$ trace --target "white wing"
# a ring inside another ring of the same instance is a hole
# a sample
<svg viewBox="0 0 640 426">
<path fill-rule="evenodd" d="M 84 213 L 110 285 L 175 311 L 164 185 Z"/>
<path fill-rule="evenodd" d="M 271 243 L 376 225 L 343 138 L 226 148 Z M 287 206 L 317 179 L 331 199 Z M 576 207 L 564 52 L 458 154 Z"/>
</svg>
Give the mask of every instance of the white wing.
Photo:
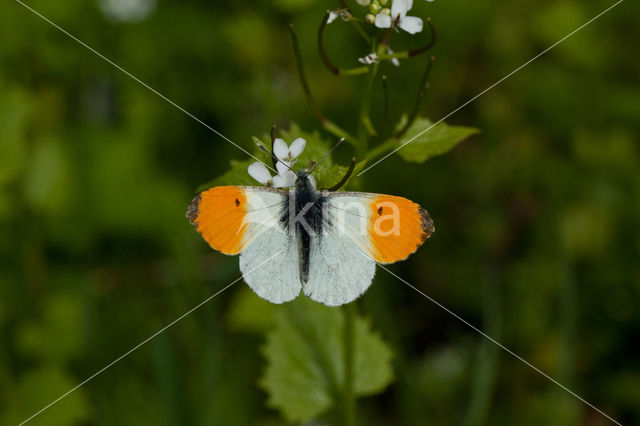
<svg viewBox="0 0 640 426">
<path fill-rule="evenodd" d="M 310 261 L 309 281 L 303 287 L 304 293 L 314 300 L 332 306 L 348 303 L 362 294 L 371 284 L 375 271 L 375 263 L 393 263 L 405 259 L 414 252 L 434 231 L 433 222 L 427 212 L 417 204 L 405 198 L 380 194 L 353 192 L 335 192 L 327 196 L 326 207 L 323 211 L 323 224 L 322 235 L 312 238 Z"/>
<path fill-rule="evenodd" d="M 353 200 L 348 200 L 344 197 L 329 197 L 327 201 L 328 205 L 324 212 L 321 235 L 315 235 L 311 240 L 309 280 L 303 287 L 303 292 L 312 299 L 329 306 L 337 306 L 351 302 L 365 292 L 371 283 L 375 272 L 375 262 L 363 251 L 365 238 L 359 230 L 363 221 L 359 212 L 345 212 L 349 206 L 345 205 L 345 201 L 359 201 L 358 205 L 362 204 L 361 198 L 353 197 Z"/>
<path fill-rule="evenodd" d="M 301 287 L 299 277 L 297 245 L 294 238 L 289 235 L 286 229 L 286 224 L 281 224 L 280 220 L 282 213 L 284 198 L 288 196 L 286 192 L 266 191 L 255 190 L 246 192 L 248 207 L 247 219 L 251 237 L 247 245 L 240 254 L 239 265 L 245 281 L 257 295 L 273 303 L 281 303 L 289 301 L 295 298 L 299 295 Z"/>
</svg>

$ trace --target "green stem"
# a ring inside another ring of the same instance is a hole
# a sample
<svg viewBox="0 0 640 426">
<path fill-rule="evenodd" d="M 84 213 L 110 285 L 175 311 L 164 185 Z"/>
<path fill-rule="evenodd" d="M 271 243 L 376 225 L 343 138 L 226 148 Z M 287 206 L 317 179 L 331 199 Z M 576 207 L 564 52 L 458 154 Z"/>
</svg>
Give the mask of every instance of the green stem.
<svg viewBox="0 0 640 426">
<path fill-rule="evenodd" d="M 488 340 L 484 340 L 481 345 L 475 369 L 470 402 L 462 426 L 475 426 L 486 424 L 492 397 L 494 393 L 499 358 L 500 354 L 497 346 Z M 499 340 L 501 335 L 502 327 L 502 309 L 500 285 L 492 270 L 484 284 L 483 307 L 483 327 L 489 335 Z"/>
<path fill-rule="evenodd" d="M 403 51 L 401 52 L 395 52 L 390 54 L 388 53 L 379 54 L 378 57 L 379 61 L 394 59 L 392 58 L 403 59 L 408 59 L 409 57 L 409 51 Z"/>
<path fill-rule="evenodd" d="M 371 44 L 371 39 L 367 33 L 364 30 L 356 18 L 351 18 L 353 19 L 349 19 L 349 21 L 356 30 L 367 44 Z"/>
<path fill-rule="evenodd" d="M 576 344 L 577 302 L 577 295 L 573 265 L 568 259 L 558 265 L 562 289 L 560 304 L 561 340 L 559 356 L 558 376 L 563 383 L 570 386 L 574 380 L 575 353 L 574 348 Z M 568 423 L 577 423 L 579 410 L 574 401 L 565 399 L 563 406 L 563 412 Z"/>
<path fill-rule="evenodd" d="M 371 161 L 376 158 L 385 154 L 395 148 L 397 144 L 397 140 L 394 138 L 392 138 L 376 146 L 370 150 L 364 158 L 367 162 Z"/>
<path fill-rule="evenodd" d="M 403 136 L 413 123 L 417 117 L 420 107 L 420 105 L 429 87 L 429 78 L 433 64 L 435 60 L 435 56 L 430 58 L 420 83 L 418 93 L 414 107 L 408 118 L 406 123 L 401 130 L 396 133 L 395 138 L 399 139 Z"/>
<path fill-rule="evenodd" d="M 324 30 L 327 24 L 330 13 L 330 11 L 327 11 L 318 30 L 317 39 L 317 43 L 319 54 L 324 65 L 329 71 L 336 75 L 345 75 L 349 76 L 365 74 L 368 70 L 367 66 L 352 68 L 339 68 L 332 63 L 324 48 L 323 39 Z"/>
<path fill-rule="evenodd" d="M 387 81 L 387 77 L 384 73 L 381 77 L 382 81 L 383 93 L 384 105 L 380 129 L 380 134 L 384 134 L 386 130 L 388 120 L 389 106 L 389 95 Z"/>
<path fill-rule="evenodd" d="M 299 80 L 308 102 L 314 114 L 324 129 L 331 133 L 339 138 L 343 138 L 353 144 L 356 145 L 356 138 L 331 121 L 321 113 L 311 93 L 304 69 L 304 65 L 301 54 L 297 37 L 292 24 L 290 24 L 289 28 L 298 72 Z"/>
<path fill-rule="evenodd" d="M 358 157 L 363 158 L 366 156 L 370 137 L 377 135 L 377 133 L 371 121 L 370 113 L 373 85 L 374 80 L 380 65 L 376 63 L 369 67 L 364 89 L 362 96 L 359 117 L 358 140 Z"/>
<path fill-rule="evenodd" d="M 338 74 L 341 75 L 350 76 L 361 75 L 367 73 L 369 70 L 369 66 L 365 66 L 353 68 L 339 68 L 338 70 Z"/>
<path fill-rule="evenodd" d="M 354 384 L 354 340 L 355 306 L 355 302 L 344 305 L 344 316 L 345 320 L 344 325 L 344 387 L 343 391 L 344 417 L 344 426 L 355 426 L 355 407 Z"/>
<path fill-rule="evenodd" d="M 356 30 L 365 41 L 368 45 L 371 41 L 371 39 L 369 36 L 362 28 L 359 22 L 363 21 L 362 20 L 353 16 L 350 9 L 347 4 L 345 0 L 339 0 L 340 8 L 347 10 L 350 16 L 348 20 L 354 27 Z"/>
</svg>

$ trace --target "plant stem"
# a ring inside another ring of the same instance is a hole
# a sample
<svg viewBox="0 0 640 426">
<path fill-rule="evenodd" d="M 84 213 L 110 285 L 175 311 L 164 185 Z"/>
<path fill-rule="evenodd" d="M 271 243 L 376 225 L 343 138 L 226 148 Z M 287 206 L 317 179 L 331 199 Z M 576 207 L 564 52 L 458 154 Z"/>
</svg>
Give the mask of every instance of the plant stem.
<svg viewBox="0 0 640 426">
<path fill-rule="evenodd" d="M 331 121 L 321 113 L 311 93 L 304 69 L 304 65 L 301 54 L 297 37 L 292 24 L 289 25 L 291 39 L 295 57 L 300 83 L 310 106 L 313 112 L 324 129 L 338 137 L 342 138 L 356 145 L 356 140 L 353 136 Z"/>
<path fill-rule="evenodd" d="M 394 138 L 392 138 L 376 146 L 370 150 L 364 158 L 364 160 L 369 161 L 373 160 L 375 158 L 383 155 L 395 148 L 397 144 L 397 140 Z"/>
<path fill-rule="evenodd" d="M 396 133 L 395 136 L 396 139 L 400 139 L 407 131 L 413 123 L 417 117 L 420 107 L 420 105 L 429 87 L 429 78 L 431 71 L 435 58 L 432 56 L 429 61 L 425 70 L 422 77 L 413 110 L 411 112 L 406 123 L 401 130 Z"/>
<path fill-rule="evenodd" d="M 344 417 L 344 426 L 355 426 L 355 399 L 353 386 L 354 384 L 354 338 L 355 308 L 356 310 L 355 301 L 344 306 L 344 387 L 343 391 Z"/>
<path fill-rule="evenodd" d="M 375 63 L 369 67 L 364 89 L 362 96 L 359 116 L 358 139 L 358 148 L 357 152 L 359 158 L 364 158 L 367 154 L 369 138 L 376 135 L 377 133 L 370 119 L 370 112 L 373 84 L 377 72 L 379 68 L 379 64 Z"/>
<path fill-rule="evenodd" d="M 464 426 L 478 426 L 486 423 L 492 399 L 494 395 L 498 364 L 500 354 L 497 346 L 485 339 L 481 345 L 476 363 L 469 405 L 462 424 Z M 500 338 L 502 330 L 502 305 L 500 284 L 492 267 L 488 273 L 484 283 L 483 306 L 483 326 L 489 335 Z"/>
</svg>

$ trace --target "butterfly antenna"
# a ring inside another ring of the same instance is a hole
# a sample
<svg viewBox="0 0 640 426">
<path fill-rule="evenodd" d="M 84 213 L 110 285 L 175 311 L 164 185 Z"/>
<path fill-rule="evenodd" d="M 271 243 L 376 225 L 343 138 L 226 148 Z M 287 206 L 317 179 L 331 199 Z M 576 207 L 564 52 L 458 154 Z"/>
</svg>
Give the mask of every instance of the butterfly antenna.
<svg viewBox="0 0 640 426">
<path fill-rule="evenodd" d="M 271 154 L 273 162 L 273 166 L 275 169 L 278 161 L 275 155 L 274 154 L 274 147 L 276 138 L 276 134 L 277 126 L 274 124 L 271 129 L 270 135 L 271 137 L 271 150 L 270 154 Z"/>
<path fill-rule="evenodd" d="M 348 180 L 354 170 L 356 161 L 355 157 L 351 158 L 351 163 L 349 168 L 343 177 L 338 183 L 333 186 L 329 188 L 326 189 L 331 192 L 336 191 L 344 185 Z"/>
<path fill-rule="evenodd" d="M 295 173 L 295 172 L 289 165 L 277 158 L 274 153 L 269 150 L 260 143 L 256 142 L 256 144 L 259 148 L 260 149 L 265 152 L 271 156 L 273 160 L 274 168 L 275 168 L 277 163 L 279 162 L 283 164 L 290 170 Z"/>
<path fill-rule="evenodd" d="M 323 161 L 345 140 L 344 138 L 340 138 L 336 144 L 331 148 L 329 152 L 328 152 L 322 157 L 320 161 L 318 161 L 308 173 L 309 174 L 311 174 L 319 164 Z"/>
</svg>

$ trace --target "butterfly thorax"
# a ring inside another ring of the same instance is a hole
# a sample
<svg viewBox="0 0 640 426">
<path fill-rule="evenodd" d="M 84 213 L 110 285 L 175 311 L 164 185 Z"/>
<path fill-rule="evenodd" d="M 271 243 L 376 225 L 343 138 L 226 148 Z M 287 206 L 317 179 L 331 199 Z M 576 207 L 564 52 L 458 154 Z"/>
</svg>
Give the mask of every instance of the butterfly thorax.
<svg viewBox="0 0 640 426">
<path fill-rule="evenodd" d="M 282 219 L 289 232 L 293 233 L 298 243 L 299 254 L 300 280 L 304 283 L 308 282 L 309 272 L 311 244 L 313 239 L 319 239 L 321 235 L 323 219 L 323 206 L 325 199 L 321 193 L 315 189 L 311 183 L 305 170 L 298 171 L 298 179 L 294 188 L 287 198 L 285 212 Z"/>
</svg>

